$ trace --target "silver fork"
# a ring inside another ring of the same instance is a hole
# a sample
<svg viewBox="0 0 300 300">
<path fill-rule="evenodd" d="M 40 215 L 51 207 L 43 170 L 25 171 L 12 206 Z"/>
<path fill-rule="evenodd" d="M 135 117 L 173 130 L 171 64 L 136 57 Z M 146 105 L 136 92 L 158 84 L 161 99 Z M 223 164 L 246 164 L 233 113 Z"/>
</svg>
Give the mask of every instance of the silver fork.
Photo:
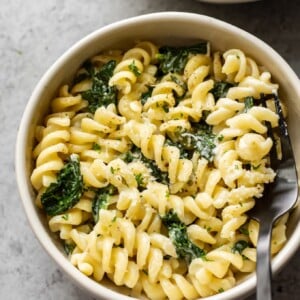
<svg viewBox="0 0 300 300">
<path fill-rule="evenodd" d="M 256 276 L 257 280 L 256 291 L 256 300 L 268 300 L 272 299 L 272 276 L 270 258 L 270 244 L 273 224 L 278 218 L 292 209 L 297 201 L 298 191 L 298 184 L 295 160 L 287 128 L 287 125 L 284 119 L 279 99 L 277 95 L 273 95 L 276 111 L 279 116 L 279 124 L 280 138 L 282 153 L 282 157 L 279 161 L 277 157 L 276 148 L 271 126 L 267 123 L 268 129 L 268 133 L 272 138 L 274 142 L 271 150 L 270 157 L 271 166 L 276 172 L 276 176 L 274 182 L 266 185 L 263 197 L 257 200 L 254 208 L 249 213 L 250 217 L 258 221 L 260 225 L 257 246 Z"/>
</svg>

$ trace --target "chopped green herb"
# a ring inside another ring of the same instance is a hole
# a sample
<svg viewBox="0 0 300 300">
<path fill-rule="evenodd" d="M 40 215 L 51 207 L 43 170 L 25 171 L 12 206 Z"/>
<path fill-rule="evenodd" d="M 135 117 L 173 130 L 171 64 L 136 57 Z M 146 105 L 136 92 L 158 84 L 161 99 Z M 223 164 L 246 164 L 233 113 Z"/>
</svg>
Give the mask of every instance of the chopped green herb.
<svg viewBox="0 0 300 300">
<path fill-rule="evenodd" d="M 232 248 L 232 252 L 234 253 L 237 252 L 240 254 L 242 254 L 242 252 L 245 248 L 249 247 L 249 243 L 248 242 L 244 240 L 239 240 L 241 241 L 237 241 Z"/>
<path fill-rule="evenodd" d="M 116 222 L 117 218 L 117 216 L 114 216 L 112 220 L 111 221 L 112 223 Z"/>
<path fill-rule="evenodd" d="M 144 269 L 141 271 L 146 275 L 148 276 L 148 271 Z"/>
<path fill-rule="evenodd" d="M 136 77 L 140 76 L 141 74 L 140 70 L 139 70 L 135 64 L 135 60 L 133 60 L 131 64 L 128 66 L 130 71 L 132 71 Z"/>
<path fill-rule="evenodd" d="M 135 178 L 137 182 L 138 186 L 143 186 L 144 184 L 144 179 L 142 174 L 140 173 L 138 174 L 137 175 L 136 173 Z"/>
<path fill-rule="evenodd" d="M 107 63 L 97 72 L 91 72 L 92 80 L 92 89 L 82 92 L 82 97 L 89 102 L 88 108 L 93 114 L 97 108 L 103 106 L 107 106 L 112 103 L 116 103 L 117 97 L 117 89 L 113 86 L 109 86 L 108 83 L 113 74 L 113 71 L 116 65 L 116 61 L 112 60 Z"/>
<path fill-rule="evenodd" d="M 240 229 L 239 227 L 239 232 L 242 234 L 249 236 L 249 232 L 248 229 L 247 229 L 243 227 L 241 227 Z"/>
<path fill-rule="evenodd" d="M 63 219 L 67 221 L 69 218 L 69 214 L 66 214 L 62 216 Z"/>
<path fill-rule="evenodd" d="M 194 259 L 200 257 L 204 257 L 206 252 L 200 248 L 190 241 L 187 234 L 187 229 L 185 223 L 181 222 L 176 213 L 172 209 L 168 213 L 161 217 L 163 223 L 168 230 L 168 234 L 174 245 L 175 246 L 177 255 L 181 258 L 185 259 L 189 263 Z"/>
<path fill-rule="evenodd" d="M 218 293 L 223 293 L 224 291 L 224 289 L 223 288 L 219 288 L 218 291 Z"/>
<path fill-rule="evenodd" d="M 244 101 L 244 106 L 245 104 L 244 111 L 245 112 L 246 112 L 251 108 L 254 106 L 254 97 L 246 97 Z"/>
<path fill-rule="evenodd" d="M 132 151 L 129 151 L 121 155 L 121 158 L 127 163 L 129 163 L 139 158 L 140 157 L 136 157 Z"/>
<path fill-rule="evenodd" d="M 212 228 L 209 226 L 205 228 L 207 229 L 206 230 L 209 232 L 210 232 Z"/>
<path fill-rule="evenodd" d="M 99 144 L 95 143 L 93 143 L 92 150 L 98 151 L 101 150 L 101 146 Z"/>
<path fill-rule="evenodd" d="M 219 82 L 215 82 L 214 85 L 213 89 L 210 91 L 213 95 L 216 102 L 218 99 L 226 97 L 227 94 L 229 89 L 234 86 L 234 85 L 228 82 L 225 82 L 221 81 Z"/>
<path fill-rule="evenodd" d="M 115 169 L 111 166 L 110 169 L 110 171 L 113 175 L 115 173 Z"/>
<path fill-rule="evenodd" d="M 217 138 L 219 142 L 223 141 L 224 137 L 222 134 L 220 136 L 219 134 Z"/>
<path fill-rule="evenodd" d="M 208 42 L 201 42 L 195 45 L 186 47 L 171 47 L 167 46 L 159 48 L 159 53 L 157 54 L 157 58 L 159 62 L 159 66 L 158 70 L 161 74 L 174 73 L 182 73 L 187 61 L 190 54 L 206 54 L 208 51 Z"/>
<path fill-rule="evenodd" d="M 168 189 L 166 192 L 166 195 L 165 195 L 168 200 L 170 197 L 170 193 Z"/>
<path fill-rule="evenodd" d="M 260 168 L 261 164 L 256 165 L 258 166 L 251 165 L 252 170 L 258 170 Z"/>
<path fill-rule="evenodd" d="M 65 212 L 69 209 L 73 207 L 80 199 L 83 192 L 83 179 L 80 170 L 80 166 L 78 158 L 76 155 L 71 155 L 68 161 L 64 166 L 58 173 L 57 178 L 57 182 L 51 183 L 50 185 L 42 195 L 41 200 L 42 205 L 46 213 L 51 216 L 57 215 Z"/>
</svg>

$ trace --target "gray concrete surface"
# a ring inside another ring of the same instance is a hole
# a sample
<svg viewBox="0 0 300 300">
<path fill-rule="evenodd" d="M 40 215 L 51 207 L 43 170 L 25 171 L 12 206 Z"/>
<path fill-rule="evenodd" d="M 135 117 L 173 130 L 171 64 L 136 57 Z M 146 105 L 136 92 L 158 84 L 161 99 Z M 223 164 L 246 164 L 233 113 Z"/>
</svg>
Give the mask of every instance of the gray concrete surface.
<svg viewBox="0 0 300 300">
<path fill-rule="evenodd" d="M 63 274 L 41 247 L 30 228 L 21 204 L 14 176 L 14 150 L 16 134 L 19 121 L 30 94 L 38 80 L 50 65 L 70 46 L 79 39 L 94 30 L 109 23 L 129 17 L 152 12 L 172 10 L 194 12 L 213 16 L 232 23 L 260 37 L 276 49 L 291 65 L 300 76 L 300 0 L 266 0 L 253 3 L 237 5 L 220 5 L 206 4 L 190 0 L 100 0 L 96 1 L 56 0 L 49 1 L 43 0 L 12 0 L 8 1 L 0 0 L 0 120 L 1 124 L 0 153 L 0 242 L 0 299 L 11 300 L 50 300 L 54 299 L 75 300 L 83 299 L 92 300 L 92 298 L 73 284 L 68 277 Z M 300 250 L 274 281 L 274 299 L 299 299 L 300 287 Z M 255 300 L 254 296 L 247 300 Z"/>
</svg>

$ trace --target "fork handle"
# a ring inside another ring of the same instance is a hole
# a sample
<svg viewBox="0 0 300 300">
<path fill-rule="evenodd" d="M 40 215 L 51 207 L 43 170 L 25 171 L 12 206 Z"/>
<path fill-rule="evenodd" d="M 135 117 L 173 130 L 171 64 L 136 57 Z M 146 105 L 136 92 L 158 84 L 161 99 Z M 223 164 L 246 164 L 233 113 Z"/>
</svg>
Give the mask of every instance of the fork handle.
<svg viewBox="0 0 300 300">
<path fill-rule="evenodd" d="M 257 278 L 256 293 L 256 300 L 272 300 L 272 282 L 271 284 L 272 276 L 271 271 L 270 250 L 270 246 L 272 230 L 272 222 L 261 222 L 260 227 L 257 247 L 256 278 Z"/>
</svg>

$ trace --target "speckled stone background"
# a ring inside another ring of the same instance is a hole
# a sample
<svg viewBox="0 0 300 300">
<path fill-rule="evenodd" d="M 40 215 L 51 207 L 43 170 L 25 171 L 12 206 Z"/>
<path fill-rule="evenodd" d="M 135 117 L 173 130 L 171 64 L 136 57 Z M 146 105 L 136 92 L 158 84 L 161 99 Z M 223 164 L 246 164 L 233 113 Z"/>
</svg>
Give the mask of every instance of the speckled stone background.
<svg viewBox="0 0 300 300">
<path fill-rule="evenodd" d="M 51 64 L 72 44 L 92 31 L 109 23 L 129 17 L 152 12 L 172 10 L 194 12 L 213 16 L 232 23 L 256 35 L 274 47 L 291 65 L 299 76 L 300 74 L 300 0 L 265 0 L 254 3 L 235 5 L 220 5 L 206 4 L 190 0 L 87 0 L 83 1 L 69 0 L 12 0 L 8 1 L 0 0 L 0 111 L 1 133 L 0 144 L 0 186 L 1 190 L 0 211 L 0 300 L 15 300 L 62 299 L 66 300 L 93 299 L 74 285 L 57 267 L 50 257 L 45 253 L 32 232 L 27 221 L 16 186 L 14 171 L 14 148 L 18 124 L 27 101 L 38 80 Z M 300 299 L 300 250 L 274 281 L 274 299 Z M 254 296 L 247 300 L 255 300 Z"/>
</svg>

